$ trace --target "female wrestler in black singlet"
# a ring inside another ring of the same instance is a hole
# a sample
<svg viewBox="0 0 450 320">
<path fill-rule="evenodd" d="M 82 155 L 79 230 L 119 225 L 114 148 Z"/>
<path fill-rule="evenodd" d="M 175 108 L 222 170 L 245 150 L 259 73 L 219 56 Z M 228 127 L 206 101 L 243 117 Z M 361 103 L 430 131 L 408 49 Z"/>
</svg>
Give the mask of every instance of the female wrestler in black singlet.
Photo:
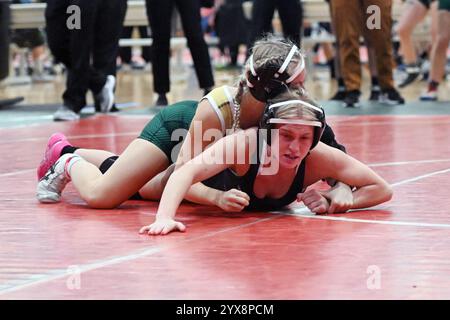
<svg viewBox="0 0 450 320">
<path fill-rule="evenodd" d="M 164 190 L 155 220 L 151 225 L 143 227 L 140 232 L 154 235 L 159 234 L 166 234 L 174 230 L 185 231 L 185 225 L 174 220 L 176 212 L 184 196 L 192 184 L 202 181 L 207 185 L 222 189 L 239 188 L 247 194 L 247 207 L 260 210 L 269 210 L 282 208 L 295 200 L 303 201 L 313 212 L 319 213 L 328 212 L 328 201 L 317 192 L 302 193 L 305 188 L 322 179 L 331 178 L 341 181 L 354 187 L 353 200 L 348 209 L 363 208 L 373 206 L 389 200 L 392 195 L 392 190 L 386 181 L 365 165 L 341 151 L 323 144 L 320 140 L 325 124 L 325 117 L 322 108 L 302 95 L 301 91 L 289 91 L 278 96 L 279 100 L 269 102 L 259 128 L 250 128 L 225 137 L 196 157 L 185 164 L 171 175 Z"/>
</svg>

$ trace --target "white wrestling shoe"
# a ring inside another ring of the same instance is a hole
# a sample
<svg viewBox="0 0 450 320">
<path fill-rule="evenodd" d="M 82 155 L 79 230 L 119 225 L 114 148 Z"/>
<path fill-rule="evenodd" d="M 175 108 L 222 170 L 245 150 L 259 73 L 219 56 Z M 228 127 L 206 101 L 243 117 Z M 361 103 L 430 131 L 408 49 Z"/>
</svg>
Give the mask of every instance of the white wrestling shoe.
<svg viewBox="0 0 450 320">
<path fill-rule="evenodd" d="M 39 182 L 37 186 L 36 195 L 39 202 L 44 203 L 55 203 L 59 202 L 61 197 L 61 193 L 65 187 L 67 183 L 71 180 L 69 176 L 66 171 L 67 164 L 75 157 L 81 160 L 80 156 L 73 154 L 65 154 L 58 159 L 50 168 L 45 175 Z"/>
<path fill-rule="evenodd" d="M 56 121 L 75 121 L 80 119 L 80 115 L 72 110 L 66 106 L 62 105 L 63 106 L 60 106 L 54 114 L 53 116 L 53 120 Z"/>
</svg>

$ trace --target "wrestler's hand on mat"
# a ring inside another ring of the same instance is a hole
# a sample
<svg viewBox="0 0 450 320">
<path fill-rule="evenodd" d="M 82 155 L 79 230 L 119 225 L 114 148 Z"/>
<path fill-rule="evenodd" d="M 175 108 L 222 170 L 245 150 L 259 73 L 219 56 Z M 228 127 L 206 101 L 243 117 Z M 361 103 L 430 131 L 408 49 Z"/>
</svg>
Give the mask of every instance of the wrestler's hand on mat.
<svg viewBox="0 0 450 320">
<path fill-rule="evenodd" d="M 319 191 L 312 189 L 310 189 L 303 193 L 301 193 L 297 194 L 297 201 L 303 201 L 304 205 L 312 212 L 314 213 L 319 214 L 327 213 L 329 209 L 329 205 L 328 201 Z"/>
<path fill-rule="evenodd" d="M 177 231 L 184 232 L 186 229 L 185 225 L 172 219 L 166 218 L 157 218 L 153 223 L 147 226 L 142 227 L 139 232 L 141 234 L 147 232 L 148 235 L 165 235 L 173 231 Z"/>
<path fill-rule="evenodd" d="M 338 182 L 334 187 L 323 191 L 318 191 L 329 201 L 330 205 L 329 208 L 328 213 L 332 214 L 335 213 L 343 213 L 347 211 L 352 208 L 353 204 L 353 194 L 351 188 L 347 185 L 343 183 Z"/>
<path fill-rule="evenodd" d="M 221 192 L 220 195 L 216 201 L 217 206 L 223 210 L 227 212 L 238 212 L 242 211 L 245 207 L 249 205 L 250 198 L 245 192 L 235 189 L 231 189 L 225 192 Z"/>
</svg>

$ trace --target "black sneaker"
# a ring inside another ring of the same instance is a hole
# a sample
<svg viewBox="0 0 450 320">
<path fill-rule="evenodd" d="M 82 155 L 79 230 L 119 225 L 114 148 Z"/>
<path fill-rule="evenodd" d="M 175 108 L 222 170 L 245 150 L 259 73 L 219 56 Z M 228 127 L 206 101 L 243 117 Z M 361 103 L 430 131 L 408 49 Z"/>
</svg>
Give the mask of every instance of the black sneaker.
<svg viewBox="0 0 450 320">
<path fill-rule="evenodd" d="M 344 101 L 345 97 L 346 97 L 346 93 L 345 88 L 341 87 L 339 87 L 337 91 L 329 100 Z"/>
<path fill-rule="evenodd" d="M 407 73 L 407 77 L 399 84 L 399 88 L 403 88 L 411 84 L 416 81 L 419 77 L 420 73 L 418 72 L 416 73 Z"/>
<path fill-rule="evenodd" d="M 24 99 L 24 97 L 15 97 L 17 98 L 7 99 L 3 99 L 5 100 L 0 99 L 0 107 L 4 107 L 11 106 L 18 103 L 22 102 Z"/>
<path fill-rule="evenodd" d="M 118 112 L 121 110 L 117 108 L 116 104 L 113 104 L 112 108 L 111 108 L 110 112 L 115 113 L 113 112 Z"/>
<path fill-rule="evenodd" d="M 355 108 L 360 106 L 359 103 L 359 98 L 361 94 L 362 93 L 358 90 L 354 90 L 346 92 L 346 95 L 344 99 L 344 106 L 350 108 Z"/>
<path fill-rule="evenodd" d="M 369 101 L 378 101 L 380 96 L 381 90 L 379 86 L 373 86 L 371 90 L 370 97 L 369 96 Z"/>
<path fill-rule="evenodd" d="M 419 65 L 417 64 L 411 64 L 407 65 L 405 70 L 407 75 L 406 77 L 399 85 L 400 88 L 403 88 L 411 84 L 417 79 L 418 79 L 421 70 Z"/>
<path fill-rule="evenodd" d="M 388 89 L 382 90 L 379 100 L 379 102 L 391 105 L 395 105 L 404 104 L 405 100 L 395 88 L 390 88 Z"/>
</svg>

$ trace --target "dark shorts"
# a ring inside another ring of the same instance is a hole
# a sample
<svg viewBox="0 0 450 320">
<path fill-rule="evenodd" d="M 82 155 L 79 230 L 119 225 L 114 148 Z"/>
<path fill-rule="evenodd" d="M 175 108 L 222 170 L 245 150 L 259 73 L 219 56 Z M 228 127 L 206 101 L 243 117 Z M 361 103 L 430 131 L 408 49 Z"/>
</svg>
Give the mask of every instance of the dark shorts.
<svg viewBox="0 0 450 320">
<path fill-rule="evenodd" d="M 432 3 L 436 0 L 418 0 L 422 5 L 426 7 L 426 9 L 430 9 L 431 2 Z"/>
<path fill-rule="evenodd" d="M 42 32 L 38 29 L 18 29 L 13 32 L 11 38 L 11 42 L 15 43 L 18 47 L 23 48 L 27 48 L 32 49 L 41 46 L 45 44 L 45 40 Z"/>
<path fill-rule="evenodd" d="M 419 2 L 424 6 L 427 8 L 425 9 L 430 9 L 430 5 L 435 1 L 437 0 L 416 0 Z M 408 0 L 403 0 L 403 2 L 411 2 Z"/>
<path fill-rule="evenodd" d="M 176 156 L 172 157 L 172 151 L 180 142 L 185 136 L 185 134 L 180 137 L 172 138 L 172 134 L 178 129 L 182 129 L 186 134 L 189 129 L 191 122 L 194 117 L 198 103 L 197 101 L 183 101 L 166 107 L 155 116 L 144 128 L 139 137 L 152 143 L 164 152 L 171 163 L 175 162 Z"/>
</svg>

